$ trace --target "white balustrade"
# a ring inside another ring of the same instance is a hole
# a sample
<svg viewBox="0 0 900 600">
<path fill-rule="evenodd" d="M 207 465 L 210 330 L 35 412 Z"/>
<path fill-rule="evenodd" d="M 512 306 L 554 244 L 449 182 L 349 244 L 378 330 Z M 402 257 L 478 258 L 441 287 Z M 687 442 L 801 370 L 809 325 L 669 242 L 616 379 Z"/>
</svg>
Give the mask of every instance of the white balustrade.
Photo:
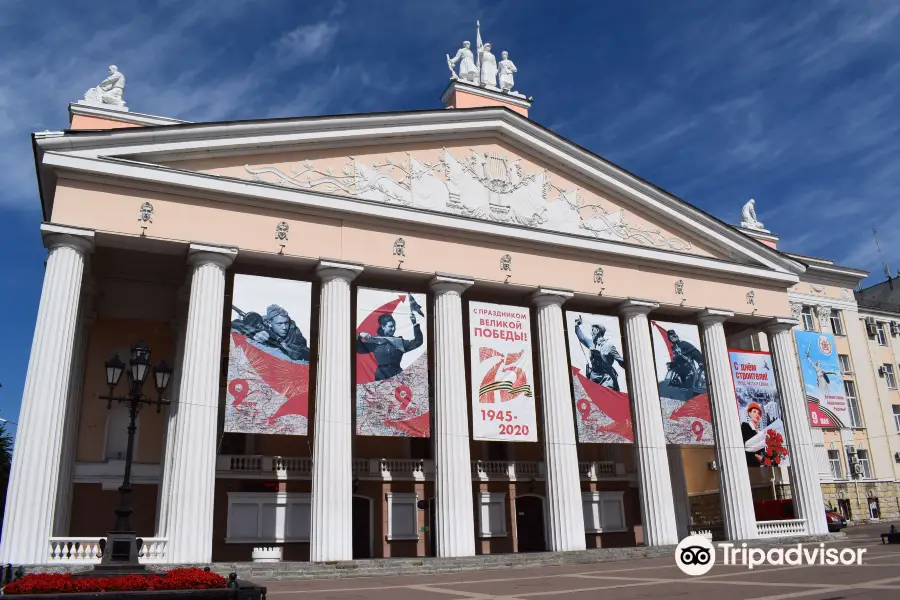
<svg viewBox="0 0 900 600">
<path fill-rule="evenodd" d="M 479 479 L 507 479 L 511 481 L 515 481 L 519 478 L 534 479 L 540 479 L 544 478 L 545 474 L 543 463 L 535 461 L 521 461 L 517 462 L 507 461 L 484 461 L 476 460 L 471 462 L 472 475 Z"/>
<path fill-rule="evenodd" d="M 579 462 L 579 472 L 581 476 L 591 480 L 595 480 L 604 477 L 612 477 L 617 475 L 616 464 L 614 461 L 594 461 L 592 462 Z"/>
<path fill-rule="evenodd" d="M 93 538 L 83 537 L 51 537 L 49 541 L 49 550 L 48 563 L 87 564 L 95 564 L 101 561 L 100 537 Z M 139 561 L 144 564 L 161 563 L 165 562 L 167 550 L 167 538 L 143 538 L 143 544 L 139 552 Z"/>
<path fill-rule="evenodd" d="M 757 530 L 759 538 L 767 538 L 800 535 L 807 535 L 807 527 L 805 519 L 791 519 L 789 520 L 757 521 Z"/>
<path fill-rule="evenodd" d="M 711 530 L 706 529 L 704 530 L 692 530 L 689 535 L 703 537 L 711 541 L 713 540 L 713 534 Z"/>
<path fill-rule="evenodd" d="M 281 546 L 263 546 L 261 547 L 254 547 L 252 551 L 251 558 L 252 562 L 261 563 L 273 563 L 282 561 L 283 549 Z"/>
</svg>

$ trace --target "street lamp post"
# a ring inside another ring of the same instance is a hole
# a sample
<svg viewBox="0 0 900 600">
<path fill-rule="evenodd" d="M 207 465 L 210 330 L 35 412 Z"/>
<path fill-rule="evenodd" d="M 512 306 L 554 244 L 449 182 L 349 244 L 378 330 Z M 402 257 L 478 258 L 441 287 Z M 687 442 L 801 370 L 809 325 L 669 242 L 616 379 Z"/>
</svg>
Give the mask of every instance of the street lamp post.
<svg viewBox="0 0 900 600">
<path fill-rule="evenodd" d="M 114 402 L 125 403 L 129 411 L 129 420 L 125 470 L 122 484 L 119 488 L 120 497 L 119 504 L 115 510 L 116 519 L 113 529 L 108 532 L 106 542 L 103 546 L 101 564 L 95 567 L 95 571 L 101 571 L 106 575 L 141 572 L 145 568 L 139 563 L 137 537 L 130 524 L 130 517 L 133 512 L 130 500 L 132 490 L 131 475 L 136 427 L 136 417 L 144 405 L 155 405 L 158 413 L 170 402 L 162 398 L 172 374 L 172 369 L 163 361 L 151 369 L 157 394 L 154 400 L 142 394 L 142 389 L 148 374 L 151 370 L 150 350 L 142 339 L 131 350 L 131 356 L 127 368 L 117 354 L 105 363 L 107 382 L 110 394 L 99 398 L 107 401 L 109 410 Z M 127 373 L 127 393 L 122 396 L 113 395 L 123 373 Z"/>
</svg>

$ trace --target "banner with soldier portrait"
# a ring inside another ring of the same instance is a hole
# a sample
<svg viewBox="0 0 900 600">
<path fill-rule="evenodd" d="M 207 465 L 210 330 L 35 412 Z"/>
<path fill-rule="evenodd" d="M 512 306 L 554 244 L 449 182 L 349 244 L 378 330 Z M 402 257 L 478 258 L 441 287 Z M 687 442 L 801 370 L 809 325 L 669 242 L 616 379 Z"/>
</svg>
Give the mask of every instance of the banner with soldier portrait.
<svg viewBox="0 0 900 600">
<path fill-rule="evenodd" d="M 232 313 L 224 427 L 224 432 L 293 435 L 306 435 L 308 430 L 308 410 L 310 347 L 306 337 L 309 333 L 311 302 L 311 283 L 307 282 L 237 274 L 234 280 L 231 309 Z"/>
<path fill-rule="evenodd" d="M 707 386 L 705 363 L 701 348 L 698 326 L 687 324 L 651 321 L 651 333 L 666 442 L 678 445 L 714 445 L 714 435 Z"/>
<path fill-rule="evenodd" d="M 530 319 L 530 308 L 469 301 L 473 439 L 489 441 L 537 441 L 537 422 L 534 392 Z"/>
<path fill-rule="evenodd" d="M 618 317 L 567 311 L 566 317 L 570 364 L 573 385 L 578 441 L 584 443 L 634 443 L 634 438 L 626 375 L 626 366 L 621 353 L 622 342 Z"/>
<path fill-rule="evenodd" d="M 427 347 L 426 295 L 415 293 L 359 288 L 357 293 L 356 356 L 356 435 L 373 436 L 430 437 L 429 387 Z"/>
</svg>

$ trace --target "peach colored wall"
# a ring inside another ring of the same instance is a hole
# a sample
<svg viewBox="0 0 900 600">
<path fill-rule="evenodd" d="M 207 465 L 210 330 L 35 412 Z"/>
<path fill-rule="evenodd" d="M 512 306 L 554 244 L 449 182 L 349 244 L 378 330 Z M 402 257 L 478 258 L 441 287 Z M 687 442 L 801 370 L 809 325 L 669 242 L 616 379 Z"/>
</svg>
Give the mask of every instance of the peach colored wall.
<svg viewBox="0 0 900 600">
<path fill-rule="evenodd" d="M 505 107 L 528 118 L 528 109 L 511 103 L 466 92 L 461 90 L 452 92 L 446 103 L 447 107 L 462 109 L 468 108 L 489 107 Z"/>
<path fill-rule="evenodd" d="M 104 362 L 117 352 L 126 363 L 130 355 L 130 347 L 143 337 L 152 351 L 151 362 L 164 361 L 174 366 L 174 334 L 168 323 L 131 320 L 101 318 L 91 328 L 87 347 L 82 402 L 76 449 L 76 461 L 87 462 L 104 462 L 107 420 L 111 411 L 107 410 L 107 401 L 99 400 L 99 396 L 108 394 L 104 366 Z M 140 414 L 135 452 L 135 462 L 146 463 L 160 463 L 166 410 L 157 415 L 155 408 L 145 407 Z M 154 394 L 152 382 L 145 383 L 145 391 L 150 395 Z M 122 394 L 125 384 L 125 374 L 116 391 Z"/>
<path fill-rule="evenodd" d="M 143 125 L 85 115 L 73 115 L 70 126 L 71 130 L 104 130 L 124 128 L 143 127 Z"/>
<path fill-rule="evenodd" d="M 161 163 L 174 168 L 254 181 L 254 176 L 245 169 L 248 164 L 252 168 L 273 167 L 289 175 L 293 171 L 302 172 L 307 160 L 319 172 L 340 175 L 347 168 L 353 168 L 352 157 L 370 168 L 376 163 L 400 165 L 408 162 L 410 156 L 423 164 L 437 164 L 446 149 L 456 160 L 469 159 L 473 151 L 482 155 L 486 153 L 520 159 L 522 177 L 546 171 L 550 178 L 550 183 L 562 190 L 573 193 L 577 190 L 581 204 L 580 215 L 587 220 L 592 214 L 591 206 L 598 206 L 612 214 L 624 209 L 624 217 L 629 226 L 652 232 L 658 231 L 668 238 L 676 235 L 666 224 L 600 190 L 585 186 L 583 182 L 494 138 L 475 138 L 462 142 L 452 141 L 380 146 L 374 152 L 372 147 L 347 148 L 302 152 L 273 153 L 255 156 L 238 156 L 176 161 Z M 722 256 L 705 247 L 703 240 L 685 240 L 693 242 L 693 248 L 685 252 L 706 256 Z M 406 176 L 401 168 L 383 169 L 379 171 L 401 182 Z M 557 201 L 560 192 L 551 188 L 547 194 L 548 201 Z M 316 188 L 324 192 L 351 195 L 341 189 L 333 190 L 323 187 Z M 276 176 L 261 174 L 262 180 L 272 183 L 279 183 Z M 437 176 L 445 180 L 444 172 L 437 172 Z M 644 246 L 632 239 L 625 242 Z M 323 176 L 312 174 L 313 179 Z"/>
<path fill-rule="evenodd" d="M 800 281 L 789 288 L 789 292 L 814 295 L 826 298 L 842 299 L 842 290 L 846 289 L 849 294 L 848 299 L 852 300 L 853 296 L 852 291 L 847 288 L 842 288 L 838 286 L 820 284 L 807 281 Z M 824 290 L 819 292 L 812 288 L 814 284 L 816 288 Z"/>
<path fill-rule="evenodd" d="M 711 306 L 751 315 L 745 294 L 752 288 L 740 281 L 646 266 L 637 266 L 614 260 L 533 248 L 524 244 L 477 241 L 466 237 L 432 233 L 396 226 L 369 226 L 358 223 L 162 194 L 73 181 L 60 181 L 53 210 L 53 222 L 139 236 L 141 230 L 135 217 L 142 202 L 149 199 L 154 205 L 154 218 L 147 230 L 147 237 L 184 242 L 196 241 L 237 246 L 241 249 L 276 254 L 281 249 L 274 237 L 274 226 L 282 219 L 290 224 L 290 236 L 283 249 L 286 257 L 337 258 L 395 270 L 398 264 L 393 252 L 394 241 L 401 236 L 406 240 L 404 271 L 425 274 L 438 271 L 468 275 L 478 280 L 505 283 L 513 290 L 519 285 L 523 294 L 537 286 L 559 287 L 594 296 L 598 293 L 592 277 L 599 262 L 605 270 L 605 298 L 638 297 L 695 310 Z M 784 288 L 755 286 L 755 315 L 790 315 Z M 500 271 L 500 258 L 507 253 L 513 258 L 511 272 Z M 675 281 L 684 280 L 684 297 L 675 294 Z"/>
</svg>

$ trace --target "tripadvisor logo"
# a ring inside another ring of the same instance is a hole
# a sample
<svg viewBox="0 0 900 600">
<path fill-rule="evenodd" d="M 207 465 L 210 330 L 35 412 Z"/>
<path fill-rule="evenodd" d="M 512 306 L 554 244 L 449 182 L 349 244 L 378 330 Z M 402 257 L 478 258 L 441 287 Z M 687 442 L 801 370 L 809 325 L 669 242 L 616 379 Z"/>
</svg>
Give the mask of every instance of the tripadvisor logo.
<svg viewBox="0 0 900 600">
<path fill-rule="evenodd" d="M 820 543 L 816 546 L 806 546 L 799 544 L 788 547 L 775 547 L 767 549 L 750 547 L 745 542 L 738 546 L 732 543 L 718 543 L 718 547 L 721 552 L 721 565 L 743 565 L 751 569 L 764 565 L 778 566 L 789 565 L 793 566 L 802 565 L 861 565 L 866 548 L 826 548 L 824 543 Z M 710 571 L 716 562 L 716 551 L 711 541 L 703 536 L 693 535 L 685 538 L 677 545 L 675 554 L 676 564 L 683 573 L 694 576 L 703 575 Z"/>
</svg>

